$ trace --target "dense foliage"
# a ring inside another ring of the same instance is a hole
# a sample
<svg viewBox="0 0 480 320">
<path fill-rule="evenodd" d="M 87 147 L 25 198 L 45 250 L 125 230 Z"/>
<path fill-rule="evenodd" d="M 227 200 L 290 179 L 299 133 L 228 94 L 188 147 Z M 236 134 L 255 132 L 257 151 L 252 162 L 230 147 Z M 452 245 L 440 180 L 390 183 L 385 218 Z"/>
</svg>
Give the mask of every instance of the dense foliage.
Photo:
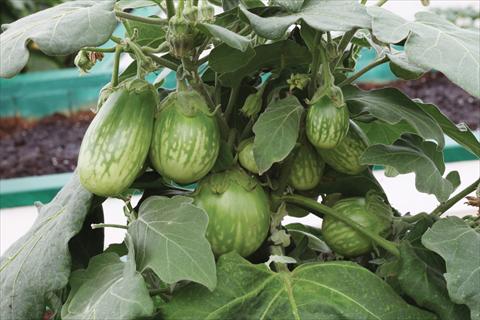
<svg viewBox="0 0 480 320">
<path fill-rule="evenodd" d="M 136 319 L 140 318 L 173 319 L 480 319 L 480 254 L 480 221 L 475 213 L 464 218 L 441 217 L 450 207 L 478 188 L 479 180 L 453 195 L 460 184 L 459 172 L 445 172 L 443 153 L 446 135 L 479 157 L 480 143 L 466 125 L 453 123 L 434 106 L 411 99 L 393 87 L 366 92 L 355 87 L 355 80 L 375 67 L 386 63 L 399 78 L 413 79 L 434 68 L 476 97 L 480 97 L 480 35 L 478 30 L 462 29 L 431 12 L 421 12 L 410 22 L 381 7 L 386 1 L 322 0 L 218 0 L 83 0 L 67 2 L 4 26 L 0 39 L 0 77 L 13 78 L 29 61 L 28 43 L 51 55 L 78 53 L 75 64 L 87 73 L 104 54 L 114 54 L 112 79 L 100 92 L 97 113 L 82 142 L 77 173 L 49 205 L 36 204 L 40 213 L 31 230 L 6 251 L 0 262 L 2 319 L 38 319 L 45 315 L 57 319 Z M 440 204 L 430 213 L 402 213 L 393 208 L 372 172 L 374 166 L 384 166 L 388 175 L 415 173 L 417 190 L 435 196 Z M 101 204 L 109 197 L 123 199 L 127 225 L 104 224 Z M 102 250 L 104 227 L 125 228 L 125 241 Z M 311 213 L 323 219 L 322 229 L 300 224 L 281 225 L 285 216 L 302 217 Z M 361 70 L 354 68 L 363 48 L 375 48 L 378 58 Z M 162 86 L 166 69 L 176 72 L 177 90 L 169 91 Z M 145 6 L 158 13 L 147 17 L 128 11 Z M 134 61 L 124 70 L 120 70 L 120 57 L 129 55 Z M 126 28 L 123 38 L 111 35 L 119 22 Z M 131 203 L 133 194 L 141 194 L 139 203 Z"/>
</svg>

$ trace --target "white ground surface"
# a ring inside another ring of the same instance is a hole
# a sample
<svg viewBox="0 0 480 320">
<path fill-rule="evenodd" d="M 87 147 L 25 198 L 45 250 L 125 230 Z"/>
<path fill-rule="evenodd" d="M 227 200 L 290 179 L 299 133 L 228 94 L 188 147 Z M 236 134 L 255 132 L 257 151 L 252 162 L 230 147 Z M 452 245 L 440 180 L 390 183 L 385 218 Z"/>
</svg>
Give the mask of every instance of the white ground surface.
<svg viewBox="0 0 480 320">
<path fill-rule="evenodd" d="M 383 171 L 375 171 L 375 176 L 377 177 L 384 188 L 392 205 L 403 213 L 410 212 L 414 214 L 421 212 L 428 212 L 435 208 L 438 203 L 434 196 L 420 193 L 414 188 L 415 180 L 414 174 L 400 175 L 394 178 L 389 178 L 384 176 Z M 28 231 L 37 216 L 37 212 L 34 206 L 0 210 L 0 256 L 15 241 Z M 456 169 L 460 174 L 462 183 L 458 190 L 462 189 L 474 182 L 480 175 L 480 162 L 476 161 L 467 161 L 463 162 L 447 163 L 446 173 Z M 123 224 L 127 223 L 123 213 L 121 200 L 109 199 L 104 204 L 105 217 L 106 223 Z M 105 245 L 113 243 L 123 242 L 124 230 L 111 228 L 107 228 Z M 450 215 L 463 216 L 474 212 L 473 208 L 466 206 L 462 200 L 449 210 L 446 214 Z M 284 222 L 285 224 L 297 221 L 302 221 L 303 223 L 319 227 L 322 220 L 313 215 L 310 215 L 301 219 L 287 217 Z M 138 202 L 138 197 L 133 200 Z"/>
</svg>

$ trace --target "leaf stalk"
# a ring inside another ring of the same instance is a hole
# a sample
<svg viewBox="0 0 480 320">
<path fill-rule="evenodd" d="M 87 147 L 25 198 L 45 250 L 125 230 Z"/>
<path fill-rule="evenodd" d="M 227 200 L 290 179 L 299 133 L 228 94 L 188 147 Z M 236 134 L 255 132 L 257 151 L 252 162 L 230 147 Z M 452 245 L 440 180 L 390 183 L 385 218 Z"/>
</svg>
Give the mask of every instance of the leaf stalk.
<svg viewBox="0 0 480 320">
<path fill-rule="evenodd" d="M 374 242 L 379 246 L 383 248 L 390 253 L 398 257 L 401 256 L 396 244 L 383 238 L 380 236 L 366 229 L 356 222 L 347 217 L 341 215 L 331 208 L 324 205 L 316 201 L 309 198 L 297 195 L 287 195 L 279 198 L 282 200 L 286 202 L 300 206 L 309 210 L 314 214 L 320 217 L 323 214 L 334 218 L 344 223 L 353 229 L 372 240 Z"/>
</svg>

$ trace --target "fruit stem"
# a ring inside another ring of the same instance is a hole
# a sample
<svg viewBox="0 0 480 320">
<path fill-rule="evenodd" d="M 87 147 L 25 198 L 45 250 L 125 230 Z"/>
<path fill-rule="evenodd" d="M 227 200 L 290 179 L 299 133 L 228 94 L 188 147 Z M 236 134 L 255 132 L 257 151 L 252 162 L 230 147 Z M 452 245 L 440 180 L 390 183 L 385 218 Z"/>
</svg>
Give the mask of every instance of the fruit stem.
<svg viewBox="0 0 480 320">
<path fill-rule="evenodd" d="M 178 0 L 178 4 L 176 14 L 178 18 L 181 18 L 183 13 L 184 5 L 184 0 Z"/>
<path fill-rule="evenodd" d="M 386 56 L 373 62 L 366 66 L 351 77 L 345 80 L 337 86 L 342 87 L 350 84 L 372 69 L 388 61 L 389 61 L 388 57 Z"/>
<path fill-rule="evenodd" d="M 119 69 L 120 57 L 123 50 L 123 46 L 119 45 L 116 45 L 115 50 L 114 60 L 113 67 L 111 82 L 112 83 L 112 87 L 116 87 L 118 85 L 119 79 Z"/>
<path fill-rule="evenodd" d="M 238 96 L 239 90 L 239 85 L 237 85 L 231 88 L 229 99 L 224 115 L 226 121 L 229 122 L 229 119 L 232 113 Z"/>
<path fill-rule="evenodd" d="M 312 55 L 312 65 L 310 78 L 309 91 L 309 96 L 311 99 L 313 95 L 316 90 L 317 86 L 317 76 L 319 71 L 320 65 L 320 59 L 319 54 L 318 45 L 321 40 L 321 37 L 322 33 L 317 31 L 314 38 L 313 42 Z"/>
<path fill-rule="evenodd" d="M 128 229 L 128 227 L 124 225 L 114 224 L 107 224 L 101 223 L 99 224 L 91 224 L 91 228 L 94 229 L 104 228 L 108 227 L 115 228 L 124 229 Z"/>
<path fill-rule="evenodd" d="M 172 18 L 175 15 L 175 11 L 174 0 L 166 0 L 166 4 L 167 12 L 168 19 Z"/>
<path fill-rule="evenodd" d="M 392 242 L 387 240 L 376 234 L 369 231 L 356 222 L 347 217 L 341 215 L 331 208 L 324 205 L 316 201 L 309 198 L 297 195 L 285 195 L 287 196 L 280 197 L 280 199 L 289 203 L 297 205 L 309 210 L 314 214 L 320 217 L 323 214 L 334 218 L 344 223 L 353 229 L 372 240 L 379 246 L 385 249 L 385 250 L 398 257 L 400 256 L 400 254 L 396 244 Z"/>
<path fill-rule="evenodd" d="M 480 179 L 477 179 L 477 180 L 463 190 L 459 192 L 459 193 L 448 200 L 442 203 L 433 210 L 430 214 L 431 215 L 439 217 L 456 203 L 465 197 L 476 189 L 480 183 Z"/>
</svg>

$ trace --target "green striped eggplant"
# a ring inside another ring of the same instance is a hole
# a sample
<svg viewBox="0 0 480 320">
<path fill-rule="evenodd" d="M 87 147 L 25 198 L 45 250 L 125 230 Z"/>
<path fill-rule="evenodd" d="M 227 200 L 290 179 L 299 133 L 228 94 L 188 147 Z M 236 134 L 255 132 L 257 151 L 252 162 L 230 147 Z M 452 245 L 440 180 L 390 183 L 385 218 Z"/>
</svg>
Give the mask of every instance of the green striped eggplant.
<svg viewBox="0 0 480 320">
<path fill-rule="evenodd" d="M 358 174 L 365 170 L 368 166 L 360 164 L 360 158 L 369 145 L 368 139 L 363 132 L 354 122 L 350 121 L 350 127 L 346 136 L 336 148 L 332 149 L 317 149 L 317 150 L 326 163 L 337 171 L 347 174 L 354 175 Z"/>
<path fill-rule="evenodd" d="M 306 131 L 307 137 L 311 144 L 317 148 L 326 149 L 331 149 L 338 145 L 345 136 L 346 136 L 349 126 L 348 127 L 349 115 L 348 110 L 345 104 L 338 106 L 336 102 L 328 95 L 325 95 L 313 103 L 310 107 L 307 113 L 306 122 Z"/>
<path fill-rule="evenodd" d="M 337 202 L 332 208 L 340 215 L 349 218 L 374 234 L 384 237 L 388 235 L 391 229 L 392 217 L 392 212 L 390 207 L 386 204 L 377 196 L 367 196 L 367 198 L 357 197 L 344 199 Z M 372 250 L 373 244 L 371 240 L 342 222 L 331 216 L 327 215 L 324 219 L 322 225 L 322 232 L 324 239 L 333 251 L 345 257 L 356 257 L 367 253 Z"/>
<path fill-rule="evenodd" d="M 162 105 L 159 113 L 156 117 L 150 155 L 152 165 L 160 174 L 180 184 L 187 184 L 197 181 L 206 175 L 213 167 L 219 153 L 220 143 L 220 133 L 215 117 L 209 113 L 208 107 L 200 94 L 192 90 L 183 90 L 169 95 Z"/>
<path fill-rule="evenodd" d="M 254 140 L 253 138 L 241 142 L 239 147 L 240 151 L 238 156 L 239 162 L 240 163 L 242 167 L 255 174 L 259 174 L 259 170 L 255 161 L 253 152 Z"/>
<path fill-rule="evenodd" d="M 218 256 L 231 251 L 235 251 L 245 257 L 249 255 L 259 248 L 267 236 L 270 223 L 270 214 L 269 199 L 265 191 L 256 179 L 248 175 L 241 168 L 236 168 L 223 172 L 210 175 L 201 181 L 194 195 L 194 203 L 208 214 L 209 220 L 206 236 L 210 243 L 214 253 Z"/>
<path fill-rule="evenodd" d="M 312 146 L 308 143 L 304 143 L 299 148 L 294 158 L 289 179 L 290 185 L 297 190 L 304 191 L 312 189 L 319 183 L 324 171 L 325 164 Z"/>
<path fill-rule="evenodd" d="M 153 86 L 142 80 L 135 80 L 124 84 L 111 93 L 88 128 L 81 145 L 78 161 L 78 169 L 80 180 L 83 186 L 92 193 L 103 196 L 116 196 L 129 187 L 142 170 L 149 151 L 152 136 L 155 110 L 157 102 L 157 94 Z"/>
</svg>

